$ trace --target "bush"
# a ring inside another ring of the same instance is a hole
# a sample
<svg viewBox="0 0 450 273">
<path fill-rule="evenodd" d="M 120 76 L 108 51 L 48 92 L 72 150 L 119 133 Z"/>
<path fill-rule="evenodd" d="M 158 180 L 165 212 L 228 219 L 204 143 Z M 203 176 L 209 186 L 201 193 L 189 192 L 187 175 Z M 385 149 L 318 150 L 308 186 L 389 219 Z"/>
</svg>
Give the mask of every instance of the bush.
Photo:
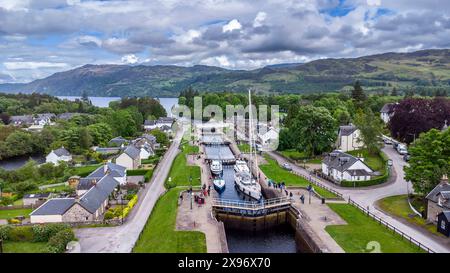
<svg viewBox="0 0 450 273">
<path fill-rule="evenodd" d="M 152 170 L 148 170 L 144 176 L 145 182 L 149 182 L 152 177 L 153 173 L 153 168 Z"/>
<path fill-rule="evenodd" d="M 48 252 L 55 253 L 61 253 L 65 251 L 67 244 L 75 239 L 75 235 L 71 229 L 65 229 L 60 231 L 50 238 L 48 242 L 47 247 Z"/>
<path fill-rule="evenodd" d="M 104 220 L 109 220 L 115 218 L 114 212 L 111 210 L 107 210 L 109 211 L 106 211 L 104 216 Z"/>
<path fill-rule="evenodd" d="M 150 170 L 146 169 L 138 169 L 136 170 L 127 170 L 127 176 L 135 176 L 144 175 Z"/>
<path fill-rule="evenodd" d="M 353 186 L 360 187 L 364 187 L 381 184 L 386 182 L 388 180 L 389 176 L 388 171 L 386 171 L 384 175 L 377 177 L 376 178 L 364 181 L 346 181 L 345 179 L 343 182 L 342 180 L 340 185 L 343 187 L 355 187 Z"/>
<path fill-rule="evenodd" d="M 32 227 L 28 226 L 18 226 L 20 227 L 15 227 L 10 230 L 9 235 L 9 240 L 12 241 L 17 242 L 28 241 L 32 241 L 34 240 L 34 236 L 33 232 Z"/>
<path fill-rule="evenodd" d="M 4 225 L 0 226 L 0 239 L 4 241 L 8 241 L 10 238 L 10 234 L 13 227 L 12 227 L 8 225 Z"/>
<path fill-rule="evenodd" d="M 36 225 L 32 226 L 32 228 L 34 236 L 34 241 L 37 242 L 47 242 L 52 236 L 56 235 L 59 231 L 67 229 L 71 229 L 69 228 L 71 227 L 65 224 L 61 224 L 55 223 L 57 224 Z"/>
</svg>

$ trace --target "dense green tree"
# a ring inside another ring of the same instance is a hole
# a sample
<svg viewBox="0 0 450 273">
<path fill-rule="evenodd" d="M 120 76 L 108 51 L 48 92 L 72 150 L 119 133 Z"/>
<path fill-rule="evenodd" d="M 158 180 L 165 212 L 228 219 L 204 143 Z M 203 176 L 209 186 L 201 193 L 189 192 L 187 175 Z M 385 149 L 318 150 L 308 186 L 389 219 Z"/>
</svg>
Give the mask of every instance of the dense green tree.
<svg viewBox="0 0 450 273">
<path fill-rule="evenodd" d="M 93 139 L 89 132 L 89 130 L 85 127 L 79 129 L 79 145 L 81 149 L 85 150 L 89 149 L 92 145 L 93 141 Z"/>
<path fill-rule="evenodd" d="M 336 121 L 325 107 L 316 107 L 309 105 L 300 107 L 297 114 L 293 119 L 289 128 L 289 129 L 297 140 L 295 146 L 298 151 L 303 151 L 310 156 L 320 154 L 331 149 L 332 144 L 335 142 L 337 129 Z"/>
<path fill-rule="evenodd" d="M 169 144 L 169 140 L 167 135 L 163 132 L 157 129 L 153 129 L 155 130 L 150 131 L 150 135 L 151 134 L 156 137 L 157 142 L 161 144 L 163 146 L 168 146 Z"/>
<path fill-rule="evenodd" d="M 96 123 L 98 124 L 93 124 L 88 126 L 87 128 L 89 132 L 89 133 L 92 137 L 92 141 L 94 145 L 106 145 L 108 142 L 113 136 L 111 126 L 105 123 Z"/>
<path fill-rule="evenodd" d="M 413 183 L 413 186 L 416 193 L 424 195 L 428 194 L 440 181 L 443 174 L 450 175 L 450 130 L 448 129 L 443 132 L 432 128 L 430 131 L 420 134 L 420 136 L 409 148 L 409 152 L 411 156 L 408 166 L 405 167 L 405 178 Z"/>
<path fill-rule="evenodd" d="M 351 95 L 352 99 L 357 103 L 360 104 L 366 100 L 366 96 L 364 92 L 360 82 L 358 81 L 356 81 L 353 87 L 353 89 Z"/>
<path fill-rule="evenodd" d="M 373 113 L 369 108 L 364 111 L 360 110 L 356 115 L 354 121 L 355 124 L 360 131 L 360 141 L 364 142 L 364 146 L 370 154 L 377 154 L 380 150 L 382 146 L 382 133 L 384 125 L 380 118 Z"/>
</svg>

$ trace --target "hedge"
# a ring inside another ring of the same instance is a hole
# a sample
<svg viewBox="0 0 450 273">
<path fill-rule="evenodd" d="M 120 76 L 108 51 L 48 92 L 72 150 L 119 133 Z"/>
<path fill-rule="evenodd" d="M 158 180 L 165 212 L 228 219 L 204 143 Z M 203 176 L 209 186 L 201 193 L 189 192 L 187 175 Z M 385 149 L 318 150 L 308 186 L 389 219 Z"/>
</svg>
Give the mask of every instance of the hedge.
<svg viewBox="0 0 450 273">
<path fill-rule="evenodd" d="M 377 177 L 376 178 L 364 181 L 349 181 L 345 180 L 341 181 L 340 185 L 343 187 L 355 187 L 353 186 L 360 187 L 364 187 L 381 184 L 386 182 L 388 180 L 389 176 L 389 172 L 386 170 L 384 175 Z"/>
<path fill-rule="evenodd" d="M 137 169 L 135 170 L 127 170 L 127 175 L 130 176 L 140 176 L 140 175 L 144 176 L 149 170 L 150 169 Z"/>
<path fill-rule="evenodd" d="M 74 240 L 75 238 L 74 232 L 70 229 L 65 229 L 60 231 L 50 238 L 48 242 L 47 247 L 48 252 L 55 253 L 61 253 L 65 251 L 66 247 L 69 242 Z"/>
</svg>

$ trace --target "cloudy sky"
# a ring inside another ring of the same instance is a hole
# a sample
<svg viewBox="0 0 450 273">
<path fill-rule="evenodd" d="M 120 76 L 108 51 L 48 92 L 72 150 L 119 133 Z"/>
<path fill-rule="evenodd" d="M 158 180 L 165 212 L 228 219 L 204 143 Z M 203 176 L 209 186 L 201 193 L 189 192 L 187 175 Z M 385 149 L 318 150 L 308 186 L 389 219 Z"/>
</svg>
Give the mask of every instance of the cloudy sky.
<svg viewBox="0 0 450 273">
<path fill-rule="evenodd" d="M 114 0 L 110 1 L 72 0 L 0 0 L 0 82 L 26 82 L 86 64 L 170 64 L 188 66 L 197 64 L 212 65 L 232 69 L 252 69 L 271 64 L 281 63 L 304 62 L 325 57 L 353 57 L 389 51 L 404 52 L 430 48 L 450 48 L 450 1 L 446 0 L 296 0 L 149 0 Z"/>
</svg>

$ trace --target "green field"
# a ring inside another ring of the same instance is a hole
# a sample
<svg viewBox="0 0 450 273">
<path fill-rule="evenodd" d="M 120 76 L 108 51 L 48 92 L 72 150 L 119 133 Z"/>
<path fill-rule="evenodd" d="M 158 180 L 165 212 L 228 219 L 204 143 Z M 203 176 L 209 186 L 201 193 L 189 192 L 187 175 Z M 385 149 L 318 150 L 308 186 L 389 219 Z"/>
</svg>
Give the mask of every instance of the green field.
<svg viewBox="0 0 450 273">
<path fill-rule="evenodd" d="M 200 179 L 201 175 L 200 166 L 187 166 L 187 156 L 193 153 L 198 152 L 198 146 L 192 146 L 185 144 L 181 146 L 181 151 L 176 157 L 172 164 L 170 171 L 169 177 L 172 179 L 169 183 L 167 179 L 166 187 L 183 186 L 189 186 L 190 184 L 189 178 L 192 177 L 192 185 L 201 185 Z"/>
<path fill-rule="evenodd" d="M 91 165 L 80 167 L 75 167 L 71 168 L 74 170 L 74 175 L 79 175 L 77 176 L 85 177 L 89 175 L 89 174 L 95 170 L 100 166 L 103 164 L 94 164 L 96 165 Z"/>
<path fill-rule="evenodd" d="M 394 216 L 402 218 L 415 225 L 426 229 L 430 232 L 437 235 L 444 236 L 437 231 L 436 225 L 432 224 L 427 224 L 425 219 L 422 218 L 413 212 L 408 203 L 407 199 L 407 195 L 396 195 L 398 196 L 393 196 L 382 199 L 377 201 L 377 205 L 384 211 Z"/>
<path fill-rule="evenodd" d="M 239 143 L 238 148 L 242 153 L 249 153 L 250 151 L 250 145 L 246 143 L 242 143 L 244 144 L 240 144 Z"/>
<path fill-rule="evenodd" d="M 3 243 L 3 249 L 4 253 L 45 253 L 47 248 L 47 243 L 45 242 L 9 242 L 9 241 Z"/>
<path fill-rule="evenodd" d="M 277 161 L 273 159 L 268 156 L 264 156 L 267 162 L 267 164 L 260 165 L 260 168 L 268 178 L 276 182 L 284 182 L 288 186 L 293 186 L 306 187 L 311 184 L 307 180 L 284 169 L 278 165 Z M 336 195 L 322 188 L 313 185 L 315 191 L 320 195 L 325 198 L 336 198 Z"/>
<path fill-rule="evenodd" d="M 348 253 L 364 253 L 371 252 L 370 247 L 368 251 L 368 242 L 374 242 L 379 243 L 381 252 L 386 253 L 419 253 L 423 251 L 416 246 L 401 238 L 399 234 L 394 234 L 393 232 L 361 212 L 360 210 L 353 206 L 348 204 L 330 204 L 329 202 L 328 206 L 339 215 L 342 219 L 346 221 L 348 225 L 335 225 L 327 226 L 325 229 L 338 244 Z"/>
<path fill-rule="evenodd" d="M 376 171 L 380 171 L 382 173 L 386 172 L 385 171 L 385 164 L 386 164 L 382 158 L 378 155 L 370 155 L 366 149 L 363 149 L 359 150 L 349 151 L 348 153 L 354 156 L 358 156 L 361 155 L 364 157 L 364 162 L 372 169 Z"/>
<path fill-rule="evenodd" d="M 294 149 L 290 149 L 288 150 L 280 151 L 281 154 L 285 157 L 291 159 L 295 161 L 299 161 L 299 163 L 303 163 L 303 160 L 307 159 L 306 160 L 305 164 L 321 164 L 322 159 L 320 157 L 312 158 L 308 158 L 304 152 L 300 152 Z"/>
<path fill-rule="evenodd" d="M 0 219 L 10 219 L 14 218 L 18 216 L 23 216 L 27 218 L 32 211 L 32 209 L 13 209 L 9 210 L 0 210 Z"/>
<path fill-rule="evenodd" d="M 170 190 L 160 198 L 155 206 L 149 219 L 142 233 L 133 250 L 133 252 L 140 253 L 206 253 L 206 241 L 204 233 L 196 231 L 175 231 L 177 209 L 177 205 L 179 194 L 183 189 L 181 188 L 175 188 Z"/>
</svg>

